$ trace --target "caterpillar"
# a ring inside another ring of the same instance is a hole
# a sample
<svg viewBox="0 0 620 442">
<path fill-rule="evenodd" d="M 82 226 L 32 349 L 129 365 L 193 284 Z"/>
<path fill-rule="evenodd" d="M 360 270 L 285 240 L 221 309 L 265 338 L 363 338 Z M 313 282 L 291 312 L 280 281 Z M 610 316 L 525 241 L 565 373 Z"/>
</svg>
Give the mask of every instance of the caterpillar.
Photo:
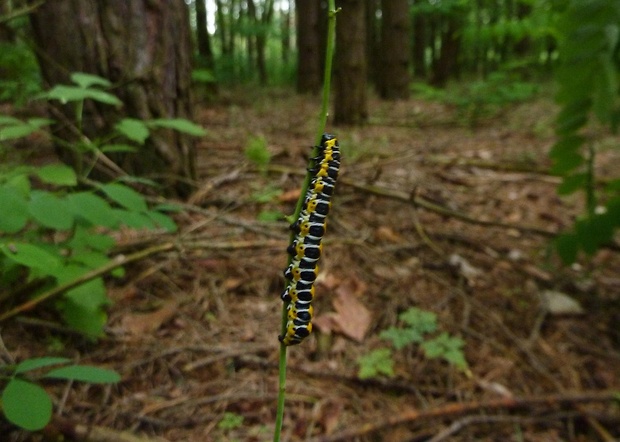
<svg viewBox="0 0 620 442">
<path fill-rule="evenodd" d="M 318 156 L 311 158 L 313 165 L 307 169 L 312 175 L 298 219 L 290 227 L 296 236 L 287 248 L 287 253 L 293 258 L 284 273 L 288 283 L 280 298 L 287 303 L 287 321 L 284 335 L 280 335 L 279 339 L 282 344 L 287 346 L 299 344 L 311 333 L 313 312 L 312 302 L 315 294 L 314 283 L 318 274 L 318 262 L 322 253 L 322 241 L 326 228 L 326 219 L 331 207 L 331 198 L 333 194 L 340 167 L 340 154 L 338 141 L 336 137 L 327 133 L 322 136 L 320 144 L 317 148 Z"/>
</svg>

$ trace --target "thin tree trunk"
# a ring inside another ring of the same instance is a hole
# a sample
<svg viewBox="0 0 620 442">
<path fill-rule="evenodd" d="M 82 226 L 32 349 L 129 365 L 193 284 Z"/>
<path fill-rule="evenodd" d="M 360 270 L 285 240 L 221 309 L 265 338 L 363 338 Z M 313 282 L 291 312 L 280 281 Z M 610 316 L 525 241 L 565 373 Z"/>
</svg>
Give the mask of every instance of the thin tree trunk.
<svg viewBox="0 0 620 442">
<path fill-rule="evenodd" d="M 368 118 L 367 105 L 367 81 L 365 12 L 366 0 L 340 0 L 336 4 L 342 8 L 342 13 L 338 15 L 336 46 L 337 50 L 336 59 L 335 86 L 336 96 L 334 118 L 334 124 L 363 124 Z"/>
<path fill-rule="evenodd" d="M 296 0 L 295 5 L 297 36 L 298 55 L 297 78 L 297 91 L 300 93 L 315 93 L 319 91 L 321 84 L 321 59 L 319 25 L 319 8 L 317 3 L 306 0 Z"/>
<path fill-rule="evenodd" d="M 110 106 L 87 101 L 84 110 L 83 130 L 89 138 L 94 139 L 111 133 L 113 125 L 123 116 L 146 120 L 161 118 L 192 118 L 190 94 L 191 66 L 191 53 L 188 9 L 183 0 L 135 0 L 130 2 L 94 0 L 58 0 L 43 3 L 31 16 L 34 37 L 37 47 L 41 69 L 45 82 L 50 86 L 69 83 L 69 73 L 79 71 L 94 74 L 108 79 L 116 85 L 114 92 L 125 104 L 120 111 Z M 137 154 L 118 154 L 112 158 L 129 174 L 154 178 L 175 189 L 178 194 L 187 195 L 192 187 L 187 183 L 195 179 L 194 150 L 191 140 L 175 131 L 162 130 L 152 134 Z M 68 121 L 74 119 L 74 107 L 64 106 L 63 111 Z M 76 141 L 66 132 L 58 132 L 69 141 Z M 76 157 L 65 158 L 76 165 Z"/>
<path fill-rule="evenodd" d="M 411 38 L 410 32 L 407 0 L 382 0 L 381 50 L 381 73 L 379 87 L 379 93 L 382 98 L 389 99 L 405 99 L 409 97 L 409 42 Z"/>
<path fill-rule="evenodd" d="M 196 18 L 198 51 L 200 55 L 204 60 L 205 66 L 210 69 L 213 69 L 215 65 L 210 36 L 207 27 L 207 17 L 206 0 L 195 0 L 195 6 Z"/>
</svg>

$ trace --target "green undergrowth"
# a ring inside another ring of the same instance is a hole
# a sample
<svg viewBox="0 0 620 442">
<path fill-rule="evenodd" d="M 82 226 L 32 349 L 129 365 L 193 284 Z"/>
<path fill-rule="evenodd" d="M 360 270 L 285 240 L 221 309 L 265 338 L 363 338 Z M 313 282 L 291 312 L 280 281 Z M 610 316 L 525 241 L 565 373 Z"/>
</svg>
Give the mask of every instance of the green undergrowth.
<svg viewBox="0 0 620 442">
<path fill-rule="evenodd" d="M 61 163 L 38 167 L 21 164 L 10 164 L 0 168 L 0 207 L 4 208 L 0 221 L 0 302 L 20 310 L 20 305 L 38 305 L 37 298 L 46 299 L 47 294 L 60 287 L 69 287 L 45 305 L 54 310 L 68 326 L 93 340 L 102 336 L 107 318 L 106 309 L 110 303 L 104 283 L 105 272 L 97 273 L 99 269 L 109 268 L 112 277 L 122 277 L 123 268 L 111 265 L 111 253 L 115 245 L 114 234 L 122 228 L 142 229 L 174 232 L 178 228 L 169 213 L 177 208 L 171 205 L 150 205 L 145 196 L 133 187 L 138 183 L 141 189 L 158 186 L 153 182 L 139 177 L 120 175 L 116 180 L 104 183 L 91 180 L 88 176 L 99 160 L 109 152 L 123 152 L 131 154 L 148 139 L 152 131 L 161 128 L 172 129 L 191 135 L 203 135 L 205 130 L 185 119 L 160 119 L 145 121 L 124 117 L 115 124 L 114 132 L 91 141 L 85 137 L 73 144 L 53 139 L 82 158 L 76 170 Z M 75 73 L 71 76 L 73 84 L 56 86 L 38 97 L 74 104 L 76 118 L 75 127 L 80 128 L 84 101 L 91 100 L 103 105 L 122 106 L 120 100 L 109 91 L 112 85 L 105 79 L 90 74 Z M 10 116 L 0 116 L 0 145 L 5 149 L 11 149 L 11 142 L 28 137 L 37 132 L 43 132 L 54 120 L 40 118 L 20 119 Z M 0 320 L 8 318 L 6 312 Z"/>
<path fill-rule="evenodd" d="M 29 431 L 35 431 L 43 429 L 51 420 L 53 404 L 51 399 L 46 390 L 39 383 L 46 381 L 73 381 L 100 384 L 117 383 L 121 378 L 115 371 L 97 367 L 82 365 L 70 365 L 71 359 L 59 357 L 42 357 L 29 359 L 15 365 L 0 365 L 0 384 L 2 388 L 0 407 L 5 418 L 15 425 Z"/>
<path fill-rule="evenodd" d="M 391 327 L 381 333 L 380 337 L 390 343 L 391 348 L 385 347 L 377 349 L 363 356 L 358 359 L 359 369 L 358 375 L 361 380 L 381 375 L 389 377 L 394 376 L 394 367 L 393 350 L 400 351 L 410 346 L 418 346 L 422 351 L 425 357 L 429 359 L 441 359 L 462 371 L 468 371 L 468 365 L 462 349 L 465 343 L 461 338 L 453 336 L 446 332 L 439 332 L 436 314 L 413 307 L 400 314 L 399 319 L 403 325 L 399 327 Z"/>
</svg>

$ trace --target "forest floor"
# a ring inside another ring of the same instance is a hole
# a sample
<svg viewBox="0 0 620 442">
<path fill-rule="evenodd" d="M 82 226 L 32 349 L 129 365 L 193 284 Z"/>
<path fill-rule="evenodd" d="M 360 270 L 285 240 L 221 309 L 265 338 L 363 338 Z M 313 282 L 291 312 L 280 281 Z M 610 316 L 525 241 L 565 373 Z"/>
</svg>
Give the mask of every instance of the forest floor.
<svg viewBox="0 0 620 442">
<path fill-rule="evenodd" d="M 620 407 L 611 398 L 620 388 L 620 253 L 607 248 L 571 267 L 563 266 L 550 247 L 550 235 L 568 228 L 583 206 L 581 195 L 560 198 L 555 191 L 560 179 L 543 172 L 549 167 L 548 152 L 553 143 L 553 122 L 557 109 L 548 98 L 511 106 L 468 126 L 456 108 L 416 99 L 390 103 L 371 98 L 370 122 L 366 126 L 329 128 L 341 139 L 342 168 L 326 235 L 315 304 L 316 334 L 288 351 L 288 389 L 282 441 L 620 441 Z M 118 237 L 120 251 L 173 240 L 181 244 L 176 252 L 158 255 L 129 268 L 123 281 L 109 280 L 112 304 L 107 337 L 95 345 L 24 320 L 2 326 L 3 342 L 16 360 L 55 352 L 119 371 L 123 381 L 111 387 L 57 384 L 49 387 L 58 412 L 45 434 L 53 441 L 57 434 L 88 433 L 87 440 L 134 441 L 271 441 L 275 419 L 283 279 L 289 233 L 285 221 L 257 221 L 260 212 L 292 213 L 315 134 L 319 99 L 297 96 L 287 90 L 243 90 L 200 106 L 196 118 L 209 132 L 198 144 L 201 185 L 190 201 L 195 207 L 177 215 L 180 232 L 173 236 L 126 231 Z M 463 339 L 468 370 L 460 370 L 440 359 L 429 359 L 417 344 L 392 351 L 395 375 L 360 380 L 358 358 L 390 345 L 378 335 L 390 326 L 403 326 L 398 315 L 413 306 L 437 314 L 438 330 Z M 619 139 L 604 135 L 597 168 L 601 178 L 617 175 L 620 165 Z M 260 174 L 243 152 L 254 137 L 263 137 L 272 156 L 269 168 Z M 554 305 L 564 294 L 577 305 Z M 14 431 L 9 440 L 30 440 L 30 436 Z M 425 201 L 453 212 L 441 214 Z"/>
</svg>

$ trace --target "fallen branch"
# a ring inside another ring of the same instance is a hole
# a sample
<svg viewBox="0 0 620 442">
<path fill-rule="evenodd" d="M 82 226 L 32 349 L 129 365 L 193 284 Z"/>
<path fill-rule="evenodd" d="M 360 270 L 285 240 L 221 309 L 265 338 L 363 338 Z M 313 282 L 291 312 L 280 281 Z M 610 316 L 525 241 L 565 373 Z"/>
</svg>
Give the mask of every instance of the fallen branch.
<svg viewBox="0 0 620 442">
<path fill-rule="evenodd" d="M 115 269 L 130 262 L 138 261 L 154 254 L 174 249 L 177 245 L 174 243 L 166 243 L 155 246 L 134 253 L 130 255 L 118 255 L 105 264 L 98 268 L 84 274 L 73 280 L 55 287 L 32 299 L 0 315 L 0 322 L 10 318 L 22 312 L 30 310 L 41 303 L 57 295 L 110 272 Z"/>
<path fill-rule="evenodd" d="M 618 399 L 618 392 L 610 391 L 591 391 L 587 392 L 568 394 L 556 394 L 552 395 L 516 398 L 506 398 L 482 402 L 455 403 L 449 404 L 433 409 L 418 411 L 408 411 L 376 423 L 361 424 L 353 430 L 342 432 L 334 435 L 318 437 L 310 440 L 310 442 L 333 442 L 347 440 L 369 435 L 390 427 L 435 419 L 443 419 L 487 410 L 512 410 L 540 406 L 554 407 L 596 402 L 610 402 Z"/>
<path fill-rule="evenodd" d="M 526 226 L 496 221 L 487 221 L 474 218 L 464 213 L 452 210 L 433 203 L 419 196 L 413 196 L 409 193 L 368 184 L 362 184 L 344 177 L 339 178 L 339 185 L 346 185 L 365 192 L 381 196 L 414 205 L 439 214 L 473 224 L 517 230 L 522 232 L 535 234 L 547 237 L 555 237 L 558 232 L 543 229 L 531 226 Z M 293 174 L 302 174 L 299 172 L 287 167 L 276 165 L 270 165 L 268 168 L 269 171 Z"/>
</svg>

